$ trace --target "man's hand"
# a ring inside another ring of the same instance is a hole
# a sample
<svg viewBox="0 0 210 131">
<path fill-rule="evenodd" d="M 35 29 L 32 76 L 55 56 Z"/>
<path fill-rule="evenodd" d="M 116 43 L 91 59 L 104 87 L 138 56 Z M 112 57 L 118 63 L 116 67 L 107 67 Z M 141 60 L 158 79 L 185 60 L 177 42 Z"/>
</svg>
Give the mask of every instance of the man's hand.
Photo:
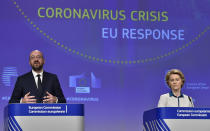
<svg viewBox="0 0 210 131">
<path fill-rule="evenodd" d="M 54 96 L 48 92 L 46 92 L 47 96 L 44 97 L 43 103 L 56 103 L 57 101 L 57 97 Z"/>
<path fill-rule="evenodd" d="M 29 96 L 30 92 L 28 92 L 24 97 L 23 99 L 22 97 L 22 103 L 36 103 L 36 99 L 32 99 L 36 97 L 34 96 Z"/>
</svg>

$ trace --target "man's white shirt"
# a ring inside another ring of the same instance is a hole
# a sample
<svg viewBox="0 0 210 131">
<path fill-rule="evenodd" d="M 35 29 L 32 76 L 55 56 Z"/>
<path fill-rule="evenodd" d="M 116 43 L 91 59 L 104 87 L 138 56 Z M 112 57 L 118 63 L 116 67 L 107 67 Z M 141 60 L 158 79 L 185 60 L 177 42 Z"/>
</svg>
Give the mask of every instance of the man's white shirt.
<svg viewBox="0 0 210 131">
<path fill-rule="evenodd" d="M 42 83 L 43 77 L 43 69 L 40 73 L 34 72 L 36 71 L 32 70 L 32 73 L 34 77 L 37 88 L 38 88 L 38 78 L 37 76 L 39 73 L 41 81 Z"/>
</svg>

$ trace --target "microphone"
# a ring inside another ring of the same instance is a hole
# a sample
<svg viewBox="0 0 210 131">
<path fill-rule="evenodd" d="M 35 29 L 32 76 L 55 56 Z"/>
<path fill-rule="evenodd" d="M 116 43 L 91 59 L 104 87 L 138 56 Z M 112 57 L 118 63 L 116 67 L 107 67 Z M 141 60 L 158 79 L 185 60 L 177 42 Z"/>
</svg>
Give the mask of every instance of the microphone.
<svg viewBox="0 0 210 131">
<path fill-rule="evenodd" d="M 193 107 L 194 107 L 191 97 L 188 96 L 188 98 L 192 106 Z"/>
</svg>

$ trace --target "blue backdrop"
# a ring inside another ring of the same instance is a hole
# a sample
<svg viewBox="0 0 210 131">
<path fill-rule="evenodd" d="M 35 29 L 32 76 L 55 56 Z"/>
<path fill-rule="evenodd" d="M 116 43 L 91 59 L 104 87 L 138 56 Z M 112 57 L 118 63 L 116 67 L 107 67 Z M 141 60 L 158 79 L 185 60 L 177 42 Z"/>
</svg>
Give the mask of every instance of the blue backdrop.
<svg viewBox="0 0 210 131">
<path fill-rule="evenodd" d="M 68 103 L 85 103 L 85 127 L 87 131 L 137 131 L 142 130 L 143 111 L 157 107 L 157 103 L 160 95 L 169 91 L 164 79 L 166 73 L 169 69 L 176 68 L 182 70 L 185 75 L 186 82 L 183 88 L 184 93 L 193 97 L 193 100 L 196 107 L 209 107 L 210 91 L 209 86 L 210 70 L 209 51 L 210 47 L 209 43 L 210 39 L 210 6 L 210 0 L 204 0 L 200 1 L 192 0 L 185 1 L 151 0 L 114 0 L 90 0 L 86 1 L 82 0 L 61 0 L 57 1 L 47 0 L 0 0 L 0 53 L 2 57 L 0 67 L 0 86 L 1 90 L 0 95 L 1 108 L 0 121 L 3 127 L 3 109 L 7 104 L 13 89 L 17 76 L 25 73 L 31 70 L 28 60 L 31 51 L 37 49 L 43 52 L 46 60 L 44 67 L 45 71 L 51 72 L 58 75 L 63 91 Z"/>
</svg>

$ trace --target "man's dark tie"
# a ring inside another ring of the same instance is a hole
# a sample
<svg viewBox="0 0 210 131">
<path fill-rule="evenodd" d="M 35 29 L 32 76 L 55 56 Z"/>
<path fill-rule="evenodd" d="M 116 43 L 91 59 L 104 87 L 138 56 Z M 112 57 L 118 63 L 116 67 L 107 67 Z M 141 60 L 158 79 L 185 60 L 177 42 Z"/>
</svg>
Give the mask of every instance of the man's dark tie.
<svg viewBox="0 0 210 131">
<path fill-rule="evenodd" d="M 38 79 L 38 90 L 41 90 L 42 89 L 41 82 L 40 74 L 37 75 Z"/>
<path fill-rule="evenodd" d="M 41 81 L 40 74 L 37 75 L 38 79 L 38 84 L 36 85 L 38 85 L 39 99 L 38 98 L 37 103 L 41 103 L 42 101 L 41 100 L 42 92 L 42 88 Z"/>
</svg>

